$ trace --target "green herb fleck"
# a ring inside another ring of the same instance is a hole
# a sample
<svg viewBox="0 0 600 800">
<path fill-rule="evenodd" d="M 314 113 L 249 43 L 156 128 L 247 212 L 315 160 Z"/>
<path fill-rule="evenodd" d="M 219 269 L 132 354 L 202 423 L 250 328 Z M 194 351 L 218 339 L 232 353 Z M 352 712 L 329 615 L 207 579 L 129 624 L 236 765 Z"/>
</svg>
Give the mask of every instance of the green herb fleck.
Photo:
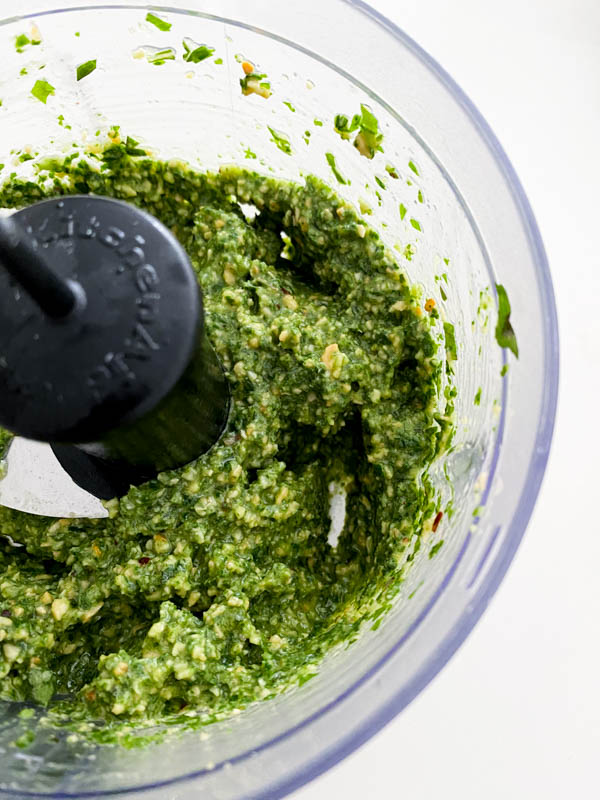
<svg viewBox="0 0 600 800">
<path fill-rule="evenodd" d="M 328 152 L 325 155 L 327 161 L 337 181 L 341 184 L 347 184 L 346 179 L 342 176 L 337 167 L 335 157 L 332 153 Z"/>
<path fill-rule="evenodd" d="M 411 160 L 407 163 L 409 167 L 418 177 L 420 173 L 415 163 Z"/>
<path fill-rule="evenodd" d="M 34 156 L 29 153 L 23 153 L 19 156 L 19 160 L 21 163 L 29 161 L 34 159 Z"/>
<path fill-rule="evenodd" d="M 511 307 L 505 288 L 500 284 L 496 284 L 499 306 L 498 315 L 498 319 L 495 331 L 496 340 L 500 347 L 510 349 L 518 359 L 518 346 L 515 333 L 510 321 Z"/>
<path fill-rule="evenodd" d="M 399 179 L 399 175 L 396 169 L 393 165 L 389 164 L 388 163 L 385 167 L 386 170 L 392 179 Z"/>
<path fill-rule="evenodd" d="M 448 322 L 444 322 L 445 348 L 446 346 L 447 356 L 449 361 L 455 361 L 457 358 L 457 349 L 454 325 Z"/>
<path fill-rule="evenodd" d="M 31 94 L 37 99 L 43 103 L 46 104 L 48 97 L 55 94 L 55 88 L 45 80 L 37 80 L 31 90 Z"/>
<path fill-rule="evenodd" d="M 216 49 L 205 45 L 197 45 L 190 39 L 185 38 L 183 42 L 184 53 L 183 58 L 185 62 L 198 63 L 212 56 L 215 50 Z"/>
<path fill-rule="evenodd" d="M 342 139 L 349 140 L 353 131 L 358 131 L 353 143 L 360 153 L 371 160 L 377 151 L 382 151 L 381 143 L 383 139 L 383 135 L 379 131 L 377 119 L 366 105 L 361 104 L 361 114 L 355 114 L 351 121 L 345 114 L 337 114 L 334 119 L 334 129 Z"/>
<path fill-rule="evenodd" d="M 322 127 L 323 125 L 323 121 L 317 118 L 314 118 L 313 123 L 314 125 L 318 127 Z"/>
<path fill-rule="evenodd" d="M 97 60 L 95 59 L 83 63 L 78 66 L 76 72 L 77 81 L 81 80 L 87 76 L 96 69 L 97 65 Z"/>
<path fill-rule="evenodd" d="M 283 103 L 290 111 L 295 112 L 296 110 L 294 106 L 288 101 L 283 101 Z"/>
<path fill-rule="evenodd" d="M 246 75 L 240 79 L 240 85 L 244 96 L 252 94 L 256 94 L 268 100 L 272 93 L 270 81 L 266 80 L 267 76 L 265 73 L 257 73 L 253 71 Z"/>
<path fill-rule="evenodd" d="M 145 50 L 147 61 L 154 65 L 163 65 L 166 61 L 175 60 L 176 56 L 176 52 L 174 48 L 170 47 L 161 49 L 155 48 L 148 48 Z"/>
<path fill-rule="evenodd" d="M 422 203 L 424 202 L 424 198 L 421 190 L 419 190 L 418 193 L 418 202 Z"/>
<path fill-rule="evenodd" d="M 419 221 L 411 217 L 410 222 L 411 225 L 415 230 L 420 231 L 422 230 Z"/>
<path fill-rule="evenodd" d="M 507 373 L 509 369 L 509 365 L 508 364 L 504 364 L 501 369 L 500 374 L 501 377 L 504 377 Z"/>
<path fill-rule="evenodd" d="M 300 675 L 298 679 L 298 686 L 301 686 L 316 676 L 317 673 L 310 673 L 306 674 L 307 673 Z"/>
<path fill-rule="evenodd" d="M 154 14 L 149 12 L 146 17 L 146 21 L 150 23 L 162 31 L 168 31 L 172 28 L 172 24 Z"/>
<path fill-rule="evenodd" d="M 25 34 L 21 34 L 15 37 L 15 47 L 17 52 L 20 53 L 24 52 L 25 47 L 28 45 L 36 46 L 41 44 L 41 40 L 36 40 L 31 38 Z"/>
<path fill-rule="evenodd" d="M 14 744 L 18 747 L 22 749 L 26 748 L 34 741 L 35 737 L 35 732 L 32 730 L 27 730 L 20 736 L 15 740 Z"/>
<path fill-rule="evenodd" d="M 440 294 L 442 298 L 443 301 L 447 301 L 447 295 L 443 287 L 440 287 Z"/>
<path fill-rule="evenodd" d="M 245 151 L 245 158 L 248 159 L 256 159 L 257 157 L 255 153 L 248 147 Z"/>
<path fill-rule="evenodd" d="M 405 258 L 409 261 L 411 261 L 413 257 L 416 253 L 416 251 L 415 247 L 411 244 L 407 244 L 404 249 L 403 254 Z"/>
<path fill-rule="evenodd" d="M 480 515 L 482 508 L 481 510 L 481 506 L 477 505 L 473 510 L 472 515 L 473 517 L 477 517 Z"/>
<path fill-rule="evenodd" d="M 420 587 L 423 585 L 424 581 L 422 579 L 420 582 L 414 590 L 408 595 L 408 600 L 412 599 Z"/>
<path fill-rule="evenodd" d="M 78 31 L 74 33 L 75 37 L 80 37 L 80 32 Z"/>
<path fill-rule="evenodd" d="M 295 256 L 295 247 L 289 235 L 282 231 L 281 236 L 284 246 L 281 253 L 281 257 L 286 260 L 293 261 Z"/>
<path fill-rule="evenodd" d="M 444 540 L 442 539 L 432 546 L 430 550 L 428 555 L 429 559 L 432 559 L 437 553 L 440 550 L 444 543 Z"/>
<path fill-rule="evenodd" d="M 289 139 L 283 134 L 279 133 L 269 126 L 267 127 L 272 136 L 272 140 L 277 146 L 281 151 L 290 156 L 292 153 L 291 145 Z"/>
<path fill-rule="evenodd" d="M 377 176 L 374 177 L 375 181 L 382 189 L 386 190 L 386 186 L 382 179 Z"/>
<path fill-rule="evenodd" d="M 23 67 L 20 71 L 19 75 L 24 76 L 28 74 L 28 72 L 27 68 Z"/>
<path fill-rule="evenodd" d="M 139 142 L 128 135 L 126 142 L 115 143 L 107 147 L 102 154 L 103 169 L 111 169 L 115 167 L 127 157 L 132 157 L 147 156 L 146 151 L 138 146 Z M 109 138 L 115 139 L 118 134 L 118 128 L 116 125 L 109 133 Z"/>
<path fill-rule="evenodd" d="M 21 34 L 15 37 L 15 47 L 18 53 L 22 53 L 26 45 L 30 44 L 30 38 L 25 34 Z"/>
<path fill-rule="evenodd" d="M 475 394 L 474 401 L 474 405 L 479 406 L 480 406 L 482 390 L 480 386 Z"/>
<path fill-rule="evenodd" d="M 403 203 L 400 203 L 399 207 L 400 217 L 402 221 L 407 213 L 407 209 Z"/>
<path fill-rule="evenodd" d="M 360 123 L 360 115 L 355 114 L 351 123 L 345 114 L 336 114 L 336 115 L 333 121 L 333 129 L 344 139 L 349 139 L 351 132 L 357 130 Z"/>
</svg>

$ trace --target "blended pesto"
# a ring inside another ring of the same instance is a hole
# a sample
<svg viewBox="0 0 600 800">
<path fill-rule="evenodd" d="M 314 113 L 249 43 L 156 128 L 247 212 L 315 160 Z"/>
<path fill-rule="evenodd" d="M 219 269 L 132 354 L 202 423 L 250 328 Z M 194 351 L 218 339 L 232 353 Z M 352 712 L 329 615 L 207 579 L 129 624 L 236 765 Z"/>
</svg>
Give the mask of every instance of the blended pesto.
<svg viewBox="0 0 600 800">
<path fill-rule="evenodd" d="M 181 716 L 211 720 L 310 679 L 327 650 L 356 637 L 364 620 L 376 620 L 389 605 L 424 531 L 438 511 L 427 469 L 448 440 L 448 420 L 439 409 L 442 362 L 432 329 L 433 319 L 424 312 L 401 267 L 356 211 L 320 180 L 309 176 L 302 185 L 231 167 L 214 174 L 143 156 L 135 146 L 118 141 L 99 154 L 69 157 L 63 162 L 41 163 L 37 181 L 12 178 L 0 188 L 0 206 L 20 207 L 53 195 L 88 192 L 125 199 L 154 214 L 173 230 L 188 251 L 203 291 L 207 331 L 228 376 L 234 398 L 229 424 L 221 440 L 207 453 L 184 468 L 168 472 L 109 503 L 110 519 L 47 519 L 0 507 L 0 698 L 48 705 L 55 718 L 142 724 Z M 336 545 L 329 544 L 331 483 L 347 492 L 345 523 Z"/>
</svg>

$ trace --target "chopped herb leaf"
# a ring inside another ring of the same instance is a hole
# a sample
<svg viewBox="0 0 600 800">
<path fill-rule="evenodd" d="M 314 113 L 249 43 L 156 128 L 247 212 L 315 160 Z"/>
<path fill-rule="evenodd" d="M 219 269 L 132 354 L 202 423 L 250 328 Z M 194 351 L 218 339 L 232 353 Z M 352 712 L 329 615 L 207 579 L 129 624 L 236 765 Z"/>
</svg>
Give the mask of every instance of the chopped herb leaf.
<svg viewBox="0 0 600 800">
<path fill-rule="evenodd" d="M 454 362 L 457 358 L 457 349 L 456 342 L 454 325 L 448 322 L 444 322 L 445 345 L 448 359 Z"/>
<path fill-rule="evenodd" d="M 399 175 L 396 169 L 393 165 L 387 164 L 385 168 L 389 175 L 394 179 L 398 179 Z"/>
<path fill-rule="evenodd" d="M 403 252 L 404 257 L 409 261 L 411 261 L 413 256 L 416 254 L 416 250 L 412 244 L 407 244 Z"/>
<path fill-rule="evenodd" d="M 25 47 L 28 45 L 36 46 L 41 44 L 41 40 L 32 39 L 25 34 L 21 34 L 15 37 L 15 47 L 17 52 L 20 53 L 24 52 Z"/>
<path fill-rule="evenodd" d="M 482 391 L 481 387 L 479 387 L 475 395 L 474 400 L 474 405 L 479 406 L 480 404 Z"/>
<path fill-rule="evenodd" d="M 222 65 L 223 63 L 223 59 L 219 57 L 214 60 L 214 63 L 218 65 Z"/>
<path fill-rule="evenodd" d="M 447 301 L 447 295 L 443 288 L 441 286 L 440 288 L 440 294 L 442 298 L 443 301 Z"/>
<path fill-rule="evenodd" d="M 351 121 L 345 114 L 337 114 L 334 119 L 334 130 L 340 135 L 342 139 L 349 140 L 353 131 L 358 131 L 353 143 L 360 153 L 371 160 L 377 151 L 382 151 L 381 143 L 383 139 L 383 135 L 379 132 L 377 119 L 368 107 L 361 103 L 361 113 L 354 115 Z"/>
<path fill-rule="evenodd" d="M 444 263 L 447 265 L 449 265 L 449 258 L 443 258 Z"/>
<path fill-rule="evenodd" d="M 511 306 L 505 288 L 500 284 L 496 284 L 499 306 L 498 315 L 498 319 L 495 331 L 496 340 L 500 347 L 510 349 L 518 359 L 518 346 L 515 333 L 510 321 Z"/>
<path fill-rule="evenodd" d="M 323 121 L 317 118 L 314 118 L 313 123 L 314 125 L 318 127 L 322 127 L 323 125 Z"/>
<path fill-rule="evenodd" d="M 139 143 L 138 141 L 129 136 L 128 135 L 125 144 L 125 149 L 128 155 L 133 156 L 143 156 L 147 155 L 146 151 L 138 147 Z"/>
<path fill-rule="evenodd" d="M 29 153 L 23 153 L 19 156 L 19 160 L 21 163 L 35 159 L 34 158 L 34 156 Z"/>
<path fill-rule="evenodd" d="M 257 94 L 268 100 L 272 93 L 270 81 L 265 80 L 268 76 L 263 73 L 257 73 L 253 71 L 240 78 L 240 85 L 242 90 L 242 94 L 246 96 L 252 94 Z"/>
<path fill-rule="evenodd" d="M 377 176 L 375 176 L 375 180 L 378 185 L 383 189 L 385 190 L 386 188 L 386 186 L 382 179 Z"/>
<path fill-rule="evenodd" d="M 328 152 L 325 155 L 327 161 L 337 181 L 341 184 L 347 184 L 346 179 L 342 176 L 337 167 L 335 157 L 332 153 Z"/>
<path fill-rule="evenodd" d="M 22 749 L 25 749 L 31 745 L 35 739 L 35 733 L 33 730 L 29 729 L 19 736 L 14 742 L 16 746 Z"/>
<path fill-rule="evenodd" d="M 302 686 L 302 685 L 310 680 L 315 677 L 316 673 L 312 673 L 308 674 L 300 675 L 298 679 L 298 686 Z"/>
<path fill-rule="evenodd" d="M 500 372 L 501 377 L 503 377 L 507 374 L 509 367 L 509 365 L 508 364 L 504 364 Z"/>
<path fill-rule="evenodd" d="M 149 47 L 144 49 L 146 56 L 148 62 L 155 65 L 163 65 L 166 61 L 175 60 L 176 56 L 176 52 L 174 48 L 171 47 L 162 49 Z"/>
<path fill-rule="evenodd" d="M 255 153 L 249 148 L 248 147 L 245 151 L 245 158 L 248 159 L 256 159 L 257 157 Z"/>
<path fill-rule="evenodd" d="M 149 12 L 146 17 L 146 21 L 150 23 L 162 31 L 168 31 L 172 28 L 172 24 L 154 14 Z"/>
<path fill-rule="evenodd" d="M 115 143 L 109 146 L 104 150 L 102 159 L 103 163 L 103 169 L 108 169 L 113 167 L 127 157 L 142 156 L 148 155 L 145 150 L 138 147 L 139 142 L 131 137 L 129 135 L 124 142 Z M 115 139 L 118 134 L 118 129 L 112 129 L 111 131 L 114 135 L 109 135 L 110 138 Z"/>
<path fill-rule="evenodd" d="M 359 128 L 360 120 L 360 115 L 355 115 L 350 123 L 347 115 L 339 114 L 334 117 L 334 130 L 339 134 L 342 139 L 349 139 L 351 133 Z"/>
<path fill-rule="evenodd" d="M 424 202 L 424 198 L 421 190 L 419 190 L 418 193 L 418 202 L 422 203 Z"/>
<path fill-rule="evenodd" d="M 77 81 L 81 80 L 87 76 L 96 69 L 97 65 L 97 60 L 95 59 L 83 63 L 78 66 L 76 72 Z"/>
<path fill-rule="evenodd" d="M 15 45 L 17 52 L 23 52 L 24 47 L 29 44 L 31 40 L 29 38 L 26 34 L 21 34 L 16 37 L 15 41 Z"/>
<path fill-rule="evenodd" d="M 283 101 L 283 104 L 287 107 L 288 107 L 290 111 L 295 112 L 296 110 L 294 106 L 288 101 Z"/>
<path fill-rule="evenodd" d="M 432 559 L 437 553 L 440 550 L 444 543 L 444 540 L 441 540 L 432 546 L 429 552 L 429 559 Z"/>
<path fill-rule="evenodd" d="M 291 156 L 292 152 L 290 143 L 288 138 L 284 135 L 279 133 L 269 126 L 267 126 L 270 133 L 273 141 L 281 151 Z"/>
<path fill-rule="evenodd" d="M 31 94 L 37 99 L 43 103 L 46 104 L 48 97 L 55 94 L 55 88 L 45 80 L 37 80 L 31 90 Z"/>
<path fill-rule="evenodd" d="M 399 208 L 400 216 L 401 220 L 403 220 L 407 212 L 407 208 L 405 207 L 403 203 L 400 203 Z"/>
<path fill-rule="evenodd" d="M 197 45 L 190 39 L 183 39 L 184 54 L 183 57 L 184 61 L 194 63 L 198 63 L 212 56 L 214 52 L 215 48 L 204 45 Z"/>
<path fill-rule="evenodd" d="M 19 75 L 24 76 L 28 74 L 28 72 L 27 68 L 23 67 L 20 71 Z"/>
<path fill-rule="evenodd" d="M 407 163 L 409 167 L 418 177 L 420 173 L 415 163 L 411 160 Z"/>
<path fill-rule="evenodd" d="M 411 217 L 410 222 L 411 225 L 415 230 L 420 231 L 422 230 L 419 221 Z"/>
</svg>

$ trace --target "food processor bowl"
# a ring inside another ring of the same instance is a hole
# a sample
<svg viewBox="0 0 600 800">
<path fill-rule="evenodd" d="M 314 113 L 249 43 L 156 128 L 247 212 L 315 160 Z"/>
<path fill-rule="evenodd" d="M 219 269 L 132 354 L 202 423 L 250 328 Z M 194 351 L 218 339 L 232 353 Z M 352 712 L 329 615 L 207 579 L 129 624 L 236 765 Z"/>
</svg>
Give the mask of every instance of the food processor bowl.
<svg viewBox="0 0 600 800">
<path fill-rule="evenodd" d="M 541 482 L 552 437 L 558 378 L 557 324 L 551 281 L 540 236 L 524 192 L 503 150 L 482 117 L 443 69 L 395 25 L 358 0 L 306 0 L 301 4 L 232 0 L 176 0 L 150 9 L 171 25 L 165 31 L 146 21 L 145 3 L 61 2 L 4 0 L 0 26 L 3 66 L 0 82 L 0 181 L 13 173 L 34 176 L 38 159 L 98 142 L 114 124 L 159 157 L 181 159 L 204 170 L 235 163 L 278 177 L 300 180 L 315 173 L 362 210 L 425 298 L 434 300 L 440 314 L 439 337 L 443 343 L 445 322 L 454 326 L 455 437 L 452 448 L 434 467 L 431 475 L 445 513 L 435 530 L 429 525 L 391 610 L 363 630 L 353 643 L 329 653 L 315 678 L 269 701 L 260 702 L 224 720 L 139 748 L 92 745 L 40 721 L 40 713 L 23 720 L 20 704 L 2 703 L 0 711 L 0 796 L 41 797 L 240 798 L 277 798 L 306 782 L 351 752 L 409 703 L 437 673 L 468 634 L 499 585 L 525 531 Z M 334 115 L 358 113 L 365 103 L 379 121 L 384 151 L 366 159 L 334 131 Z M 506 288 L 519 347 L 518 361 L 496 342 L 497 283 Z M 244 59 L 268 76 L 272 96 L 241 94 Z M 211 57 L 194 64 L 182 59 L 184 38 L 215 49 Z M 43 103 L 30 92 L 40 78 L 54 89 Z M 95 58 L 96 70 L 77 82 L 76 66 Z M 16 48 L 15 37 L 24 33 L 42 44 Z M 16 747 L 13 742 L 31 729 L 36 735 L 27 748 Z M 174 48 L 176 56 L 155 64 L 157 51 Z"/>
</svg>

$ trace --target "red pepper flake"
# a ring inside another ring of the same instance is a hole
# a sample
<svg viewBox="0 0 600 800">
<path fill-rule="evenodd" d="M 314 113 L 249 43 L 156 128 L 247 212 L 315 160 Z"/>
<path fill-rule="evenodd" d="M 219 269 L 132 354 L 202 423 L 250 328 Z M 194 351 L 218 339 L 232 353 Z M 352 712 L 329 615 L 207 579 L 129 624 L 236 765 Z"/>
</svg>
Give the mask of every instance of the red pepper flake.
<svg viewBox="0 0 600 800">
<path fill-rule="evenodd" d="M 436 515 L 432 527 L 432 532 L 434 532 L 435 533 L 443 516 L 443 512 L 439 511 Z"/>
<path fill-rule="evenodd" d="M 138 563 L 141 565 L 146 565 L 148 562 L 149 564 L 150 559 L 149 557 L 141 557 L 138 559 Z"/>
</svg>

